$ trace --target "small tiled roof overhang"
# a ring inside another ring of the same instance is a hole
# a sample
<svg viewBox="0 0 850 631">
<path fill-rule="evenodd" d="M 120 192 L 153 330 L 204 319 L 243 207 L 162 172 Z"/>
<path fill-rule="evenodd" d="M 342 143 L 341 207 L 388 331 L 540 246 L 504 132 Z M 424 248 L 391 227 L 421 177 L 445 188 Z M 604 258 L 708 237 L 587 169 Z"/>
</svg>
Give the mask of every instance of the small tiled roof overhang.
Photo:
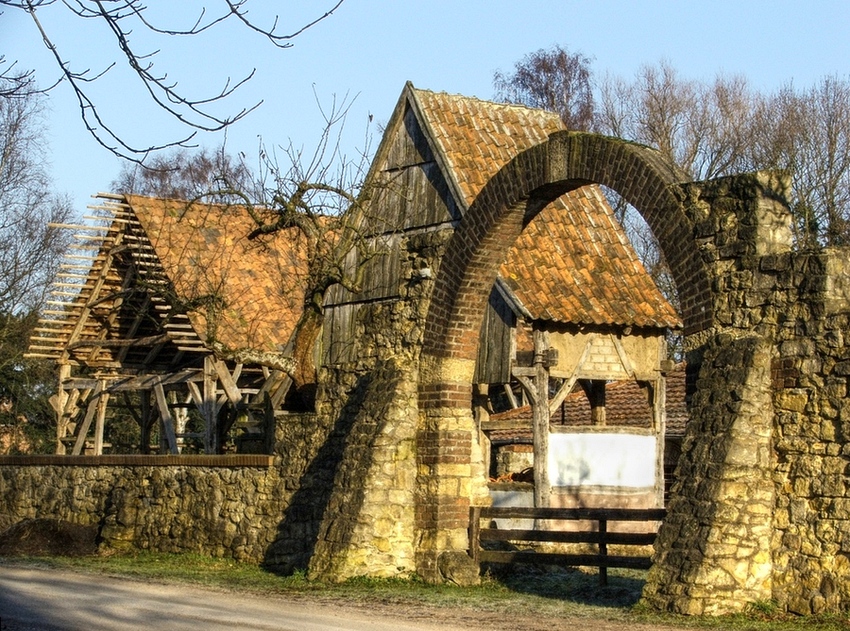
<svg viewBox="0 0 850 631">
<path fill-rule="evenodd" d="M 508 253 L 506 261 L 500 268 L 500 276 L 534 320 L 539 320 L 586 325 L 605 325 L 679 329 L 681 321 L 673 306 L 663 296 L 635 254 L 598 186 L 585 186 L 562 196 L 548 206 L 530 222 Z"/>
</svg>

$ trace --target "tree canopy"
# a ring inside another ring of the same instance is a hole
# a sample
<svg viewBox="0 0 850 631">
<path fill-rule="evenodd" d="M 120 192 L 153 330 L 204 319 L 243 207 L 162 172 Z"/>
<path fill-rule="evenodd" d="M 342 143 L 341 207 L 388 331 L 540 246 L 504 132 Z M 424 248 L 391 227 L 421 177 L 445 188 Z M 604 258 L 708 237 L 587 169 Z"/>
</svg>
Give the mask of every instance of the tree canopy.
<svg viewBox="0 0 850 631">
<path fill-rule="evenodd" d="M 494 82 L 495 98 L 556 111 L 570 129 L 586 129 L 638 142 L 658 149 L 697 181 L 748 171 L 771 170 L 791 174 L 791 204 L 796 242 L 800 248 L 850 244 L 850 80 L 835 76 L 824 77 L 815 85 L 803 89 L 790 82 L 773 92 L 756 92 L 745 77 L 719 74 L 709 81 L 684 78 L 668 60 L 643 66 L 631 79 L 607 75 L 596 79 L 591 71 L 589 58 L 557 46 L 530 54 L 518 62 L 512 74 L 495 73 Z"/>
</svg>

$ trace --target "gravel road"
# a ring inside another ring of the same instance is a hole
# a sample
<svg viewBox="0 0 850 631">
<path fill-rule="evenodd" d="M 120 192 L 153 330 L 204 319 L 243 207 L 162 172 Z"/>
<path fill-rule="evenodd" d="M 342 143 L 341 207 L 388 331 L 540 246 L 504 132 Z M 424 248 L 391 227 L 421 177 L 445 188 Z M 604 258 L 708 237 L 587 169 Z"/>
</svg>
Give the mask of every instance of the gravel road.
<svg viewBox="0 0 850 631">
<path fill-rule="evenodd" d="M 346 606 L 337 602 L 324 604 L 320 599 L 272 595 L 267 597 L 181 585 L 143 582 L 123 578 L 26 567 L 0 566 L 0 631 L 226 631 L 422 631 L 548 631 L 578 627 L 585 631 L 655 631 L 663 628 L 612 621 L 584 619 L 506 618 L 504 614 L 487 613 L 436 607 L 374 604 Z"/>
</svg>

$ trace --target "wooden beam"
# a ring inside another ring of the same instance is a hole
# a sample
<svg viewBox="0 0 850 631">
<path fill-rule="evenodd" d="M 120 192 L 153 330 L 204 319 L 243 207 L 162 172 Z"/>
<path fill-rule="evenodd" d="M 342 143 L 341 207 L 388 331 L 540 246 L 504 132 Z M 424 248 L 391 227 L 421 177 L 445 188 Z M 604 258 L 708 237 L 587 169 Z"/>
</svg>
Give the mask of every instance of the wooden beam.
<svg viewBox="0 0 850 631">
<path fill-rule="evenodd" d="M 511 405 L 512 409 L 515 409 L 519 407 L 519 405 L 511 387 L 510 384 L 503 384 L 504 391 Z"/>
<path fill-rule="evenodd" d="M 73 350 L 79 348 L 88 348 L 92 347 L 99 348 L 120 348 L 140 346 L 145 346 L 162 343 L 170 338 L 165 334 L 159 334 L 142 338 L 132 339 L 108 340 L 104 339 L 88 340 L 81 340 L 67 345 L 68 350 Z"/>
<path fill-rule="evenodd" d="M 628 375 L 631 379 L 635 379 L 635 372 L 631 361 L 619 337 L 612 335 L 613 343 L 623 366 Z"/>
<path fill-rule="evenodd" d="M 85 439 L 98 408 L 99 400 L 103 383 L 99 381 L 92 394 L 92 396 L 88 403 L 86 414 L 78 430 L 77 439 L 73 448 L 72 455 L 81 455 L 85 443 Z"/>
<path fill-rule="evenodd" d="M 548 453 L 550 421 L 548 393 L 549 383 L 549 373 L 545 361 L 545 357 L 549 347 L 549 332 L 536 329 L 533 331 L 534 351 L 534 362 L 537 373 L 534 378 L 536 394 L 536 398 L 532 400 L 532 404 L 534 467 L 534 479 L 535 485 L 534 494 L 536 507 L 549 507 L 550 501 L 550 484 L 548 472 Z"/>
<path fill-rule="evenodd" d="M 226 365 L 223 361 L 213 359 L 213 366 L 220 381 L 227 397 L 234 406 L 239 405 L 243 398 L 235 380 L 238 379 L 238 375 L 241 371 L 241 363 L 236 366 L 236 377 L 234 378 L 229 371 Z"/>
<path fill-rule="evenodd" d="M 62 390 L 61 385 L 63 380 L 70 376 L 72 368 L 66 364 L 59 364 L 57 372 L 57 378 L 59 386 L 55 395 L 50 398 L 50 403 L 56 413 L 57 426 L 56 433 L 56 448 L 55 452 L 58 454 L 65 454 L 66 448 L 63 441 L 67 431 L 67 425 L 68 419 L 65 417 L 64 412 L 68 399 L 68 395 Z"/>
<path fill-rule="evenodd" d="M 219 449 L 220 443 L 218 420 L 220 409 L 216 401 L 216 371 L 214 365 L 215 359 L 212 355 L 205 357 L 204 364 L 203 399 L 203 406 L 205 418 L 207 419 L 207 430 L 206 449 L 211 453 L 217 453 Z"/>
<path fill-rule="evenodd" d="M 278 409 L 283 403 L 293 383 L 292 379 L 288 374 L 284 374 L 283 378 L 279 384 L 271 395 L 271 404 L 273 409 Z"/>
<path fill-rule="evenodd" d="M 107 251 L 102 265 L 98 271 L 97 277 L 94 281 L 89 295 L 89 299 L 96 299 L 107 280 L 107 276 L 116 252 L 114 247 L 120 245 L 121 235 L 119 234 L 116 238 L 114 246 Z M 91 312 L 91 308 L 85 308 L 77 319 L 73 329 L 69 335 L 68 343 L 71 344 L 78 340 L 87 322 L 89 316 Z M 66 350 L 62 355 L 67 357 L 68 354 Z"/>
<path fill-rule="evenodd" d="M 555 414 L 555 413 L 572 390 L 578 378 L 577 372 L 574 372 L 560 387 L 552 399 L 549 403 L 549 411 L 550 417 Z"/>
<path fill-rule="evenodd" d="M 153 388 L 159 412 L 159 416 L 168 448 L 173 455 L 178 453 L 174 421 L 168 406 L 167 401 L 163 387 L 161 383 L 156 383 Z"/>
<path fill-rule="evenodd" d="M 95 433 L 94 455 L 102 455 L 103 449 L 103 441 L 105 425 L 105 419 L 109 397 L 109 393 L 103 391 L 101 395 L 98 399 Z"/>
</svg>

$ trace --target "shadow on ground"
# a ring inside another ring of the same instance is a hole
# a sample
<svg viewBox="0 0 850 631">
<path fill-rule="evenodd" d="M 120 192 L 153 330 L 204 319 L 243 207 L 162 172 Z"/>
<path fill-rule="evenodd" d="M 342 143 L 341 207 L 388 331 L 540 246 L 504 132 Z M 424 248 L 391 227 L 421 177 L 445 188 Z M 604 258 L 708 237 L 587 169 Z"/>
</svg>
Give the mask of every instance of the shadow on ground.
<svg viewBox="0 0 850 631">
<path fill-rule="evenodd" d="M 28 555 L 33 556 L 83 556 L 95 554 L 97 549 L 98 526 L 74 524 L 69 522 L 50 519 L 28 519 L 16 523 L 0 534 L 0 556 Z"/>
<path fill-rule="evenodd" d="M 554 566 L 524 565 L 515 564 L 511 566 L 500 565 L 482 566 L 482 574 L 487 574 L 512 591 L 548 598 L 604 607 L 631 607 L 639 601 L 645 581 L 646 571 L 628 570 L 608 570 L 608 585 L 600 585 L 599 575 L 596 570 L 587 570 Z"/>
</svg>

